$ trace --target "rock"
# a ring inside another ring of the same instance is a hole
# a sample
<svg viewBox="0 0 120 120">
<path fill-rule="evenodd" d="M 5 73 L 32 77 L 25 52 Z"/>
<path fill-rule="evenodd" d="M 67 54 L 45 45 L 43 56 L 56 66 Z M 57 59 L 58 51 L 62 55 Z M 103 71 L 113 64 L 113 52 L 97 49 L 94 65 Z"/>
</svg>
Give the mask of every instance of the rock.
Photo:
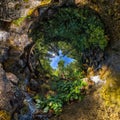
<svg viewBox="0 0 120 120">
<path fill-rule="evenodd" d="M 9 40 L 11 48 L 12 47 L 18 49 L 18 51 L 23 51 L 25 47 L 29 44 L 30 44 L 31 41 L 30 40 L 28 37 L 28 35 L 24 33 L 23 34 L 15 33 L 11 33 L 11 37 L 9 39 L 11 40 Z M 13 52 L 13 51 L 12 50 L 12 52 Z M 15 52 L 16 52 L 16 51 L 15 50 Z"/>
<path fill-rule="evenodd" d="M 36 12 L 39 6 L 43 6 L 50 3 L 51 1 L 52 0 L 47 1 L 35 0 L 1 0 L 0 3 L 0 28 L 3 30 L 0 30 L 0 62 L 4 63 L 4 68 L 8 70 L 9 71 L 18 71 L 19 67 L 16 63 L 18 63 L 20 57 L 24 51 L 24 48 L 33 41 L 28 37 L 28 34 L 29 28 L 31 24 L 32 23 L 37 19 L 32 16 L 31 16 L 36 9 Z M 37 15 L 38 19 L 40 18 Z M 40 17 L 39 13 L 38 14 Z M 3 47 L 4 45 L 4 49 Z"/>
<path fill-rule="evenodd" d="M 19 120 L 33 120 L 31 115 L 27 114 L 29 115 L 19 115 Z"/>
<path fill-rule="evenodd" d="M 7 79 L 11 82 L 16 85 L 18 84 L 19 80 L 14 74 L 9 72 L 10 73 L 6 73 Z"/>
<path fill-rule="evenodd" d="M 16 9 L 17 6 L 21 4 L 20 0 L 18 1 L 10 0 L 12 1 L 8 0 L 1 0 L 0 3 L 0 20 L 8 21 L 12 21 L 10 20 L 15 19 L 19 17 L 20 15 L 20 10 L 18 8 Z"/>
<path fill-rule="evenodd" d="M 20 34 L 18 33 L 12 32 L 14 33 L 10 33 L 10 36 L 8 41 L 1 42 L 0 47 L 0 62 L 4 63 L 5 70 L 6 69 L 9 71 L 13 71 L 11 72 L 15 71 L 17 72 L 19 68 L 18 62 L 19 62 L 20 57 L 24 51 L 24 49 L 27 45 L 31 43 L 31 41 L 28 37 L 27 33 Z"/>
<path fill-rule="evenodd" d="M 4 47 L 0 45 L 0 62 L 3 62 L 8 59 L 8 55 L 9 47 L 5 46 L 7 47 Z"/>
<path fill-rule="evenodd" d="M 84 5 L 88 4 L 89 1 L 87 0 L 75 0 L 75 4 L 80 5 Z"/>
<path fill-rule="evenodd" d="M 10 102 L 9 102 L 12 97 L 13 93 L 13 91 L 11 91 L 11 87 L 12 87 L 10 83 L 6 77 L 5 72 L 3 69 L 1 63 L 0 65 L 0 72 L 1 70 L 0 75 L 0 99 L 1 97 L 0 102 L 0 109 L 6 110 L 10 110 L 11 108 Z"/>
<path fill-rule="evenodd" d="M 6 42 L 8 39 L 10 35 L 9 32 L 0 30 L 0 42 Z"/>
<path fill-rule="evenodd" d="M 16 99 L 17 99 L 15 95 L 16 93 L 17 86 L 13 84 L 14 83 L 17 83 L 18 79 L 17 78 L 14 74 L 10 73 L 7 73 L 7 77 L 5 71 L 3 69 L 1 63 L 0 65 L 0 110 L 7 110 L 8 112 L 12 112 L 10 111 L 14 108 L 13 107 L 11 104 L 11 100 L 12 101 Z M 13 82 L 12 84 L 12 82 L 9 81 L 13 81 Z"/>
<path fill-rule="evenodd" d="M 40 88 L 40 86 L 38 82 L 36 80 L 32 79 L 30 81 L 30 90 L 34 91 L 39 92 Z"/>
<path fill-rule="evenodd" d="M 31 0 L 1 0 L 0 3 L 0 20 L 9 22 L 13 20 L 17 19 L 21 17 L 25 17 L 30 14 L 31 14 L 31 11 L 39 6 L 40 6 L 41 1 L 39 0 L 33 0 L 35 1 Z"/>
</svg>

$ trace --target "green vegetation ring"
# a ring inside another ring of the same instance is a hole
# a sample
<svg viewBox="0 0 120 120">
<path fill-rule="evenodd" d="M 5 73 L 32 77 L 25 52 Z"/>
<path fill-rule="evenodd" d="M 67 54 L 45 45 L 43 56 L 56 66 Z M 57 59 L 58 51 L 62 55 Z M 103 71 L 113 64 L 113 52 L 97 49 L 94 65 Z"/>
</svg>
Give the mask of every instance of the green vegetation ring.
<svg viewBox="0 0 120 120">
<path fill-rule="evenodd" d="M 40 22 L 34 23 L 38 25 L 37 26 L 36 28 L 32 30 L 31 35 L 35 43 L 35 55 L 38 59 L 36 60 L 39 60 L 37 69 L 41 76 L 40 81 L 43 77 L 44 82 L 46 77 L 48 82 L 49 83 L 45 83 L 50 87 L 47 87 L 48 91 L 52 91 L 53 92 L 49 93 L 42 97 L 38 95 L 35 98 L 37 105 L 38 108 L 43 110 L 44 113 L 48 113 L 51 109 L 52 110 L 56 113 L 54 114 L 59 114 L 62 110 L 63 105 L 71 101 L 78 100 L 82 100 L 83 96 L 81 91 L 86 84 L 83 80 L 82 82 L 83 75 L 81 71 L 80 61 L 82 53 L 84 50 L 98 47 L 103 50 L 107 45 L 107 41 L 105 36 L 104 25 L 101 21 L 99 17 L 95 12 L 88 8 L 67 7 L 63 7 L 59 8 L 54 8 L 49 9 L 45 16 L 43 18 Z M 58 66 L 56 69 L 52 69 L 50 65 L 51 59 L 52 61 L 55 57 L 57 61 L 58 58 L 63 58 L 69 60 L 67 59 L 73 58 L 72 62 L 68 65 L 64 67 L 64 61 L 59 61 Z M 53 11 L 50 10 L 54 10 L 51 16 L 47 14 Z"/>
<path fill-rule="evenodd" d="M 60 7 L 62 8 L 57 8 L 52 10 L 54 11 L 52 17 L 49 18 L 49 16 L 43 18 L 38 24 L 37 28 L 34 29 L 31 34 L 35 41 L 41 41 L 41 40 L 45 42 L 45 44 L 47 44 L 54 41 L 65 41 L 71 43 L 73 47 L 74 47 L 80 51 L 80 52 L 87 48 L 99 46 L 102 50 L 103 49 L 107 46 L 107 42 L 104 29 L 104 25 L 101 20 L 99 16 L 92 10 L 88 8 L 68 7 Z M 48 11 L 49 13 L 49 10 Z"/>
</svg>

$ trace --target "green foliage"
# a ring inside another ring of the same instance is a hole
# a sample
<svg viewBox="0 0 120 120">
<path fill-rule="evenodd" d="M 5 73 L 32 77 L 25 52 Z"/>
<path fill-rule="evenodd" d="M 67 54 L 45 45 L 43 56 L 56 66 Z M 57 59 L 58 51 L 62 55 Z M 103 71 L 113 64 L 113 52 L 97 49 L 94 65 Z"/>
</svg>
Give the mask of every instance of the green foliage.
<svg viewBox="0 0 120 120">
<path fill-rule="evenodd" d="M 82 63 L 81 59 L 82 53 L 84 50 L 98 47 L 102 49 L 103 51 L 107 44 L 107 40 L 105 35 L 104 26 L 104 25 L 99 17 L 95 12 L 88 8 L 66 7 L 68 8 L 63 7 L 61 8 L 59 8 L 55 9 L 55 13 L 49 20 L 49 17 L 45 17 L 38 23 L 37 24 L 37 28 L 33 29 L 31 33 L 31 35 L 33 39 L 36 43 L 36 53 L 40 55 L 37 56 L 41 56 L 41 51 L 47 52 L 50 45 L 51 44 L 57 44 L 60 48 L 61 49 L 62 47 L 63 55 L 66 51 L 66 50 L 70 51 L 70 55 L 69 53 L 68 56 L 75 59 L 79 62 L 78 66 L 82 68 Z M 50 69 L 50 67 L 46 67 L 46 69 Z M 38 58 L 41 60 L 41 57 Z"/>
<path fill-rule="evenodd" d="M 42 96 L 35 96 L 36 106 L 44 112 L 46 113 L 50 111 L 51 110 L 53 110 L 55 114 L 57 114 L 61 113 L 63 105 L 66 103 L 70 103 L 68 102 L 76 100 L 80 100 L 84 97 L 83 96 L 81 92 L 82 88 L 88 84 L 82 81 L 83 75 L 79 69 L 79 68 L 76 63 L 77 62 L 74 62 L 66 66 L 64 66 L 64 61 L 60 61 L 58 66 L 57 70 L 53 70 L 52 76 L 50 82 L 50 91 L 51 91 L 55 94 L 51 94 L 51 92 L 48 92 L 46 95 Z"/>
<path fill-rule="evenodd" d="M 57 90 L 55 95 L 47 95 L 47 97 L 41 97 L 43 98 L 37 97 L 35 99 L 37 103 L 38 104 L 36 104 L 38 108 L 42 109 L 44 113 L 46 113 L 50 111 L 48 110 L 53 110 L 55 114 L 58 114 L 62 112 L 62 108 L 65 102 L 66 103 L 67 103 L 74 100 L 80 100 L 84 97 L 81 94 L 81 90 L 83 86 L 86 86 L 86 83 L 84 82 L 80 79 L 79 80 L 69 81 L 62 80 L 62 81 L 59 80 L 54 82 L 56 82 L 56 84 L 54 84 L 54 89 Z"/>
<path fill-rule="evenodd" d="M 37 107 L 41 109 L 41 110 L 46 113 L 50 111 L 48 110 L 52 110 L 56 113 L 54 114 L 59 114 L 62 110 L 63 105 L 71 101 L 77 100 L 81 100 L 83 97 L 81 91 L 82 87 L 86 85 L 87 84 L 82 81 L 83 76 L 81 72 L 80 64 L 81 54 L 84 49 L 89 49 L 92 47 L 97 47 L 97 46 L 104 50 L 107 44 L 107 39 L 106 41 L 104 30 L 104 26 L 100 19 L 91 9 L 85 8 L 68 7 L 66 8 L 59 8 L 55 9 L 56 13 L 49 19 L 49 17 L 46 17 L 38 23 L 37 28 L 34 29 L 31 33 L 33 39 L 35 40 L 36 44 L 35 49 L 35 53 L 39 60 L 39 61 L 46 71 L 48 70 L 51 77 L 51 90 L 54 91 L 54 94 L 49 94 L 45 95 L 42 97 L 35 97 Z M 58 50 L 62 50 L 63 54 L 75 59 L 76 60 L 69 65 L 65 66 L 64 65 L 64 61 L 59 61 L 58 67 L 56 71 L 49 66 L 50 62 L 47 58 L 48 52 L 52 52 L 57 54 Z M 41 71 L 43 69 L 40 69 L 40 73 Z"/>
<path fill-rule="evenodd" d="M 57 92 L 60 98 L 61 100 L 62 98 L 62 101 L 66 102 L 75 100 L 79 100 L 77 99 L 81 100 L 82 96 L 81 95 L 81 91 L 80 91 L 82 87 L 86 85 L 86 83 L 85 83 L 80 79 L 81 80 L 67 81 L 58 81 L 57 84 Z"/>
<path fill-rule="evenodd" d="M 40 29 L 33 31 L 33 34 L 37 34 L 35 36 L 35 40 L 37 40 L 42 37 L 43 38 L 46 43 L 56 41 L 62 41 L 71 42 L 72 46 L 74 47 L 81 52 L 83 50 L 87 48 L 98 46 L 102 49 L 104 49 L 105 48 L 107 44 L 107 39 L 106 41 L 104 30 L 104 26 L 100 19 L 92 10 L 87 8 L 82 8 L 69 7 L 65 8 L 60 8 L 55 11 L 57 11 L 55 15 L 50 19 L 44 20 L 39 23 L 39 27 L 37 27 L 42 29 L 41 33 L 40 30 Z M 42 33 L 42 36 L 41 35 Z"/>
<path fill-rule="evenodd" d="M 38 98 L 40 99 L 36 99 L 37 105 L 36 103 L 37 108 L 42 109 L 44 113 L 48 113 L 50 109 L 51 110 L 52 110 L 56 113 L 54 114 L 58 114 L 62 111 L 63 101 L 56 96 L 50 96 L 46 98 L 40 98 L 42 99 Z"/>
<path fill-rule="evenodd" d="M 46 113 L 50 111 L 51 110 L 53 110 L 55 114 L 59 114 L 62 110 L 63 105 L 71 101 L 77 100 L 81 100 L 83 97 L 82 92 L 81 94 L 81 90 L 85 85 L 86 87 L 86 83 L 82 81 L 83 75 L 78 65 L 77 61 L 75 61 L 65 66 L 64 63 L 65 62 L 61 60 L 58 64 L 58 68 L 55 70 L 48 68 L 51 72 L 49 72 L 49 73 L 51 77 L 49 81 L 50 82 L 50 91 L 53 91 L 54 94 L 49 93 L 49 91 L 47 95 L 46 95 L 35 97 L 37 107 L 42 110 L 42 111 Z M 47 60 L 44 60 L 44 62 L 46 61 L 47 63 Z M 43 65 L 45 66 L 45 69 L 47 65 Z M 50 67 L 49 64 L 48 65 Z M 44 51 L 45 53 L 45 50 Z"/>
</svg>

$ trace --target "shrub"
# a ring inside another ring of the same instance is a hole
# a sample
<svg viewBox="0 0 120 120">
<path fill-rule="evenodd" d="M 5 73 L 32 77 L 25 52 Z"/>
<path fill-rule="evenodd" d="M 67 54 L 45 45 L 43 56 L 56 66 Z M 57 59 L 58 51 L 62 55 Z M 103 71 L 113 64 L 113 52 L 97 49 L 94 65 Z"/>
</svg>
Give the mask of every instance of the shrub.
<svg viewBox="0 0 120 120">
<path fill-rule="evenodd" d="M 106 48 L 107 42 L 104 31 L 104 26 L 99 17 L 99 16 L 95 15 L 97 14 L 90 9 L 86 8 L 66 7 L 68 8 L 60 8 L 56 9 L 56 13 L 49 19 L 49 17 L 44 19 L 38 23 L 38 27 L 32 32 L 32 36 L 36 42 L 36 40 L 37 40 L 41 41 L 41 37 L 46 44 L 50 42 L 57 41 L 62 41 L 71 42 L 72 45 L 80 52 L 87 48 L 99 46 L 102 49 Z"/>
<path fill-rule="evenodd" d="M 36 103 L 37 108 L 42 109 L 44 113 L 50 112 L 49 111 L 49 110 L 53 110 L 55 114 L 58 114 L 62 112 L 62 108 L 64 104 L 69 102 L 71 101 L 78 100 L 82 100 L 83 96 L 81 93 L 81 89 L 85 86 L 88 85 L 80 79 L 81 80 L 67 81 L 59 81 L 61 80 L 56 81 L 56 83 L 54 87 L 56 91 L 56 94 L 54 95 L 49 95 L 48 93 L 47 97 L 35 97 Z"/>
</svg>

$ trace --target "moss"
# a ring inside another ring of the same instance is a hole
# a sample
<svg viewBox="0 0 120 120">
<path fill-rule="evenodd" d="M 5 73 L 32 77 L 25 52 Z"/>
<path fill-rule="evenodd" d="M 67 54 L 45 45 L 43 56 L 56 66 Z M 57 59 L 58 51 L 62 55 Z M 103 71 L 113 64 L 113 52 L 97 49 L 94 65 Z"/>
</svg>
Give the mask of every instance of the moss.
<svg viewBox="0 0 120 120">
<path fill-rule="evenodd" d="M 40 4 L 42 6 L 50 4 L 52 1 L 53 0 L 42 0 Z"/>
<path fill-rule="evenodd" d="M 24 22 L 26 18 L 30 18 L 30 15 L 33 13 L 35 9 L 30 9 L 27 14 L 27 16 L 21 17 L 15 20 L 14 19 L 12 23 L 18 26 L 19 26 L 23 23 L 21 22 Z"/>
<path fill-rule="evenodd" d="M 37 8 L 33 8 L 29 10 L 27 14 L 27 17 L 31 15 L 35 10 Z"/>
<path fill-rule="evenodd" d="M 10 120 L 11 119 L 10 115 L 7 111 L 3 110 L 1 110 L 0 113 L 0 120 Z"/>
<path fill-rule="evenodd" d="M 52 0 L 43 0 L 39 3 L 41 4 L 37 6 L 42 6 L 50 4 Z M 32 8 L 28 11 L 27 16 L 30 16 L 36 9 L 37 8 Z M 28 1 L 30 0 L 26 0 L 24 1 Z"/>
<path fill-rule="evenodd" d="M 109 76 L 108 76 L 106 84 L 102 87 L 101 91 L 101 95 L 104 100 L 106 106 L 112 106 L 118 104 L 116 105 L 120 106 L 120 88 L 119 84 L 115 81 L 116 79 L 116 78 Z"/>
<path fill-rule="evenodd" d="M 22 0 L 25 2 L 29 2 L 29 0 Z"/>
<path fill-rule="evenodd" d="M 120 107 L 120 88 L 112 88 L 112 91 L 111 88 L 104 88 L 103 86 L 101 94 L 103 99 L 104 99 L 105 105 L 108 106 L 112 106 L 116 104 Z"/>
<path fill-rule="evenodd" d="M 15 20 L 14 19 L 12 23 L 18 26 L 20 26 L 25 19 L 27 17 L 23 17 L 19 18 Z"/>
</svg>

